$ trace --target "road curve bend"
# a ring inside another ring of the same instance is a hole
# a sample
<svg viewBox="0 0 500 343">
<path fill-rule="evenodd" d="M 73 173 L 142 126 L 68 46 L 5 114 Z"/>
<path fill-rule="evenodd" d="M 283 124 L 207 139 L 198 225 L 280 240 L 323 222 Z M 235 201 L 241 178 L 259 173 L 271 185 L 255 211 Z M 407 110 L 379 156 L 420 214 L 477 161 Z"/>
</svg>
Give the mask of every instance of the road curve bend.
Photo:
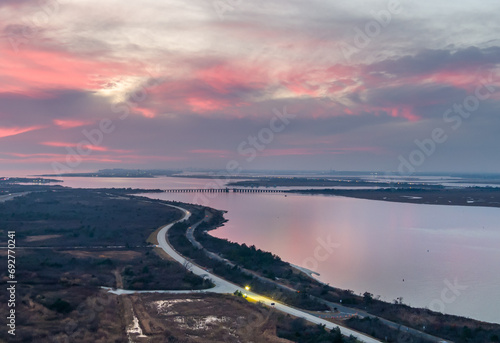
<svg viewBox="0 0 500 343">
<path fill-rule="evenodd" d="M 198 276 L 210 278 L 216 286 L 205 291 L 210 292 L 228 294 L 232 294 L 237 290 L 244 294 L 249 298 L 253 300 L 258 301 L 267 306 L 272 307 L 280 311 L 297 317 L 301 317 L 310 322 L 317 324 L 325 325 L 326 328 L 331 329 L 338 327 L 343 335 L 348 336 L 352 335 L 359 340 L 366 343 L 378 343 L 382 342 L 371 337 L 345 327 L 333 323 L 315 316 L 303 311 L 275 301 L 275 300 L 268 298 L 247 290 L 215 275 L 188 260 L 177 252 L 167 241 L 168 230 L 176 223 L 188 220 L 191 215 L 191 213 L 185 209 L 174 205 L 166 205 L 178 209 L 184 212 L 184 217 L 173 223 L 167 225 L 161 228 L 157 235 L 157 239 L 161 248 L 170 256 Z"/>
</svg>

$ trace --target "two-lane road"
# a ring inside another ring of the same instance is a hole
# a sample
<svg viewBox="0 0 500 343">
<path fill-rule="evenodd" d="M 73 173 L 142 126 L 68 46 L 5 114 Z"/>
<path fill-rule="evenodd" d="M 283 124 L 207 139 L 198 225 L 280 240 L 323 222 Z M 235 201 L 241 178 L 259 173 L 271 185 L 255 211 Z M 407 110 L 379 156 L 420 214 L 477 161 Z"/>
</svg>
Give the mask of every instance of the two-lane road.
<svg viewBox="0 0 500 343">
<path fill-rule="evenodd" d="M 326 328 L 331 329 L 339 327 L 342 334 L 348 336 L 352 335 L 362 342 L 371 343 L 379 343 L 380 341 L 368 336 L 345 327 L 341 326 L 320 318 L 298 309 L 289 306 L 247 290 L 221 278 L 209 272 L 203 268 L 191 262 L 177 252 L 168 242 L 166 238 L 169 230 L 175 223 L 185 221 L 191 216 L 190 212 L 178 206 L 168 205 L 184 212 L 183 218 L 171 224 L 162 227 L 158 233 L 157 237 L 160 247 L 171 257 L 188 268 L 192 272 L 197 275 L 204 277 L 209 277 L 216 286 L 205 291 L 218 293 L 231 294 L 238 290 L 252 300 L 258 301 L 268 306 L 283 312 L 297 317 L 301 317 L 310 322 L 317 324 L 325 325 Z"/>
<path fill-rule="evenodd" d="M 3 195 L 0 196 L 0 202 L 3 202 L 11 200 L 16 197 L 25 195 L 29 193 L 30 192 L 22 192 L 20 193 L 15 193 Z"/>
</svg>

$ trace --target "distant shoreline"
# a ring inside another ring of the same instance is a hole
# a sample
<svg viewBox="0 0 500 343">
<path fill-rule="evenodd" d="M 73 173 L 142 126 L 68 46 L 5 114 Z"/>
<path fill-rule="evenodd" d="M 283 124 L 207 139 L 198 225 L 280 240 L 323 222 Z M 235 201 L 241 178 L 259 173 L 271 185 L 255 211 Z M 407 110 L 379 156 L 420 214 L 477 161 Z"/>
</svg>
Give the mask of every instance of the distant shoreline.
<svg viewBox="0 0 500 343">
<path fill-rule="evenodd" d="M 500 207 L 500 188 L 486 187 L 468 187 L 464 188 L 423 189 L 415 188 L 395 188 L 352 190 L 326 189 L 292 190 L 286 192 L 291 193 L 317 195 L 331 195 L 362 199 L 404 203 L 453 206 Z"/>
<path fill-rule="evenodd" d="M 272 188 L 278 186 L 282 187 L 307 186 L 313 187 L 324 186 L 333 188 L 309 189 L 281 189 L 285 193 L 291 193 L 315 195 L 331 195 L 362 199 L 416 204 L 439 205 L 489 207 L 500 208 L 500 187 L 485 186 L 481 187 L 476 186 L 464 187 L 448 187 L 438 184 L 433 184 L 410 182 L 390 182 L 384 183 L 362 180 L 356 178 L 348 179 L 341 178 L 336 180 L 317 178 L 310 179 L 306 178 L 253 178 L 252 180 L 227 183 L 227 187 L 234 186 L 242 186 L 246 188 L 257 187 Z M 95 173 L 79 173 L 63 174 L 59 176 L 70 177 L 133 178 L 155 178 L 159 176 L 172 177 L 205 178 L 209 178 L 209 175 L 172 175 L 161 174 L 155 175 L 154 172 L 137 171 L 133 173 L 128 170 L 106 170 Z M 25 178 L 10 178 L 10 182 L 39 182 L 44 183 L 57 182 L 62 180 Z M 381 187 L 378 189 L 371 189 L 363 188 L 368 185 Z M 339 187 L 350 186 L 354 189 L 335 189 Z"/>
</svg>

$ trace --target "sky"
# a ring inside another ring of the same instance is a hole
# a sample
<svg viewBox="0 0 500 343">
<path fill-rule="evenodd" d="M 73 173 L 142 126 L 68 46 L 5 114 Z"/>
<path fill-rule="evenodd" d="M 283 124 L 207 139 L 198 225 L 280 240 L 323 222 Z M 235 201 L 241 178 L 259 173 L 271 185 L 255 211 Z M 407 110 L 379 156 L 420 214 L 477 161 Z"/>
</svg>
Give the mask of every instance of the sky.
<svg viewBox="0 0 500 343">
<path fill-rule="evenodd" d="M 500 39 L 499 4 L 497 0 L 428 1 L 359 1 L 194 0 L 188 1 L 148 0 L 137 2 L 82 0 L 0 0 L 0 174 L 81 172 L 105 168 L 213 168 L 235 173 L 259 169 L 397 171 L 404 173 L 439 171 L 472 172 L 500 172 Z"/>
</svg>

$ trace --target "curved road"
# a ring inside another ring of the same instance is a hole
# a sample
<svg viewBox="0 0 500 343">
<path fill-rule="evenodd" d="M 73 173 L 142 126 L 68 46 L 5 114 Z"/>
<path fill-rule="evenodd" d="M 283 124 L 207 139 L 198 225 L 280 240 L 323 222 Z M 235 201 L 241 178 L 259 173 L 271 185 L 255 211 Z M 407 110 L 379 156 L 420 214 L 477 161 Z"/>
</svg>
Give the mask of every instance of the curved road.
<svg viewBox="0 0 500 343">
<path fill-rule="evenodd" d="M 326 328 L 331 329 L 339 327 L 342 334 L 348 336 L 352 335 L 362 342 L 371 343 L 380 343 L 380 341 L 368 336 L 345 327 L 338 325 L 315 316 L 303 311 L 275 301 L 275 300 L 267 298 L 238 286 L 215 275 L 188 260 L 173 249 L 167 241 L 166 237 L 169 229 L 175 224 L 187 220 L 191 216 L 190 212 L 178 206 L 168 205 L 184 212 L 183 218 L 171 224 L 162 227 L 157 236 L 159 245 L 167 254 L 180 263 L 193 273 L 202 277 L 206 277 L 210 278 L 216 287 L 206 290 L 206 292 L 211 292 L 228 294 L 232 294 L 237 290 L 244 294 L 249 298 L 255 301 L 258 301 L 268 306 L 283 312 L 297 317 L 301 317 L 310 322 L 317 324 L 325 325 Z"/>
</svg>

